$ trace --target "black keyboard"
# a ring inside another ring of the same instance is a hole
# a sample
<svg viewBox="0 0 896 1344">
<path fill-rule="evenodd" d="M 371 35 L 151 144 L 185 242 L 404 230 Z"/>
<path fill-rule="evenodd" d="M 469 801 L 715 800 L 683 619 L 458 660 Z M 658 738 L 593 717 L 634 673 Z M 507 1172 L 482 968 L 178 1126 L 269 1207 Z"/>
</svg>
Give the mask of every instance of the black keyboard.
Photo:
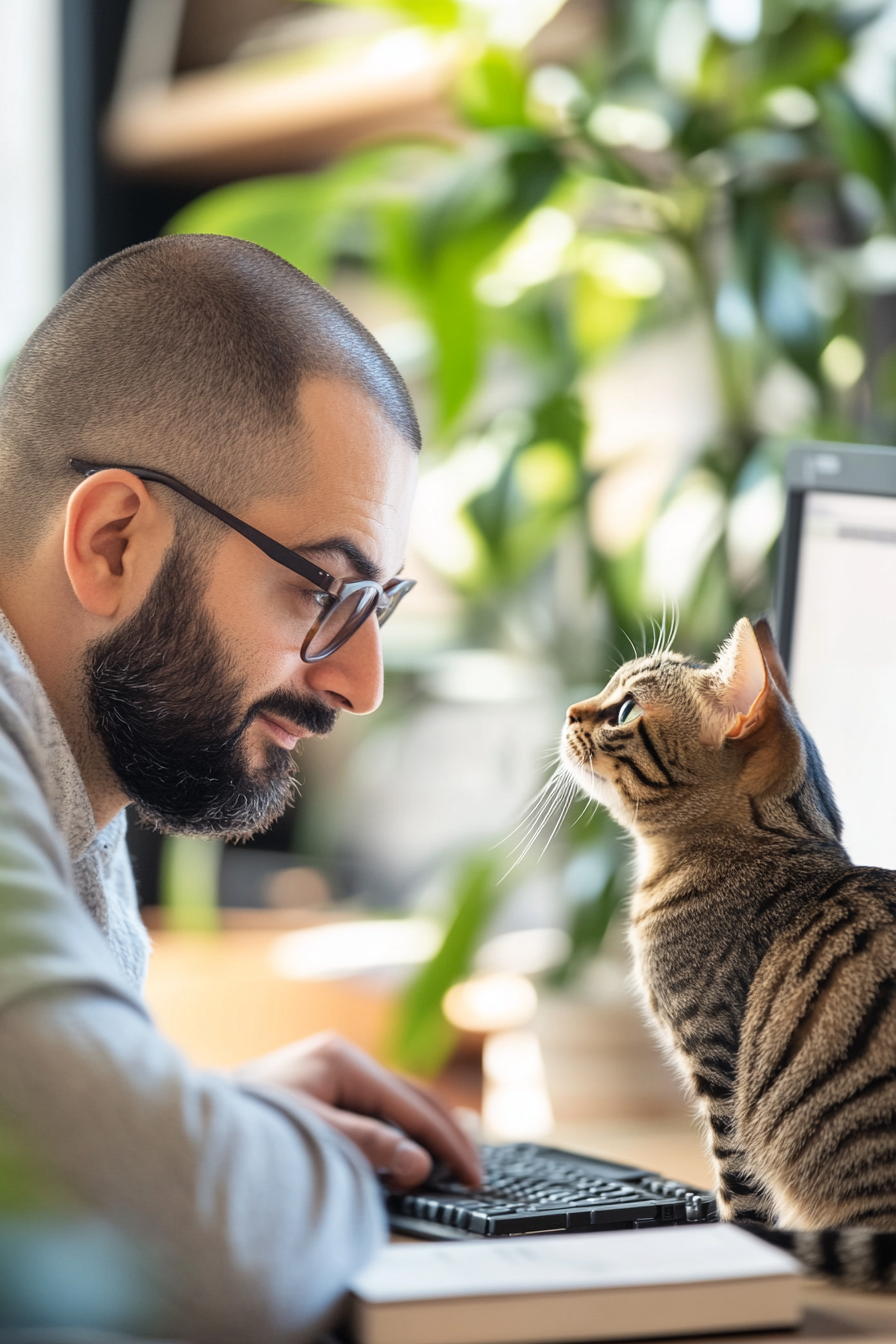
<svg viewBox="0 0 896 1344">
<path fill-rule="evenodd" d="M 481 1150 L 485 1176 L 482 1188 L 474 1191 L 435 1171 L 426 1184 L 410 1192 L 387 1194 L 387 1206 L 391 1228 L 397 1233 L 430 1239 L 460 1239 L 554 1232 L 582 1232 L 668 1226 L 719 1220 L 715 1196 L 651 1172 L 532 1143 L 482 1146 Z"/>
</svg>

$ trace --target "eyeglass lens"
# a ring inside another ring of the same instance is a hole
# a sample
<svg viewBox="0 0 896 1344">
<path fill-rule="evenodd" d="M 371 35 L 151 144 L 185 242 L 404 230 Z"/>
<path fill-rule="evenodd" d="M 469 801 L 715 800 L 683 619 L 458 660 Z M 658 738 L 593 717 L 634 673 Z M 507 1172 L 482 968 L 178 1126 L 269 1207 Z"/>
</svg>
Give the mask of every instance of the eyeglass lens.
<svg viewBox="0 0 896 1344">
<path fill-rule="evenodd" d="M 324 614 L 317 628 L 311 635 L 305 647 L 304 656 L 309 661 L 316 661 L 333 652 L 350 638 L 371 613 L 377 602 L 379 593 L 375 587 L 369 586 L 348 594 L 336 603 Z"/>
<path fill-rule="evenodd" d="M 411 579 L 397 583 L 384 592 L 375 585 L 359 585 L 355 591 L 349 593 L 328 610 L 308 639 L 303 650 L 304 661 L 318 661 L 326 657 L 344 644 L 376 609 L 377 623 L 382 626 L 414 584 Z"/>
</svg>

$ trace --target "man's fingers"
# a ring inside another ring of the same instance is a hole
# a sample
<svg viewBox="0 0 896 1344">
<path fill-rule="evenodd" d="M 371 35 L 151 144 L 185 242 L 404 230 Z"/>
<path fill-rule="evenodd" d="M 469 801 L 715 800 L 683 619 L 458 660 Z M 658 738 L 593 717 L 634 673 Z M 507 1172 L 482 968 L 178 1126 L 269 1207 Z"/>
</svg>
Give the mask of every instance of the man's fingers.
<svg viewBox="0 0 896 1344">
<path fill-rule="evenodd" d="M 448 1165 L 465 1183 L 475 1186 L 481 1185 L 482 1173 L 477 1148 L 446 1111 L 428 1092 L 391 1072 L 351 1043 L 332 1035 L 326 1035 L 307 1042 L 306 1049 L 326 1062 L 329 1086 L 322 1098 L 332 1106 L 362 1115 L 385 1118 L 396 1125 L 431 1154 L 434 1159 Z M 320 1096 L 322 1091 L 315 1087 L 314 1091 Z"/>
<path fill-rule="evenodd" d="M 389 1185 L 401 1188 L 410 1188 L 424 1181 L 432 1169 L 432 1160 L 427 1151 L 390 1126 L 371 1118 L 316 1102 L 312 1106 L 322 1118 L 348 1138 L 361 1150 L 375 1171 L 386 1176 Z"/>
<path fill-rule="evenodd" d="M 476 1187 L 482 1183 L 483 1174 L 478 1145 L 458 1124 L 447 1107 L 439 1097 L 410 1080 L 402 1079 L 404 1086 L 408 1088 L 418 1103 L 434 1111 L 437 1119 L 445 1129 L 457 1151 L 457 1156 L 452 1160 L 443 1156 L 442 1160 L 448 1161 L 467 1184 Z"/>
<path fill-rule="evenodd" d="M 326 1118 L 333 1124 L 332 1115 L 387 1119 L 436 1160 L 450 1167 L 464 1183 L 474 1186 L 481 1184 L 482 1172 L 477 1147 L 449 1115 L 443 1104 L 419 1086 L 391 1073 L 355 1046 L 331 1033 L 325 1033 L 280 1051 L 240 1070 L 243 1079 L 287 1087 L 331 1109 Z M 415 1170 L 422 1169 L 416 1156 L 411 1162 Z M 429 1160 L 418 1179 L 423 1179 L 429 1170 Z M 345 1122 L 337 1127 L 348 1133 Z"/>
<path fill-rule="evenodd" d="M 428 1150 L 433 1157 L 449 1166 L 467 1185 L 478 1186 L 483 1178 L 477 1147 L 442 1107 L 426 1092 L 412 1084 L 381 1069 L 371 1061 L 378 1074 L 377 1081 L 380 1093 L 378 1111 L 401 1128 L 410 1137 Z"/>
</svg>

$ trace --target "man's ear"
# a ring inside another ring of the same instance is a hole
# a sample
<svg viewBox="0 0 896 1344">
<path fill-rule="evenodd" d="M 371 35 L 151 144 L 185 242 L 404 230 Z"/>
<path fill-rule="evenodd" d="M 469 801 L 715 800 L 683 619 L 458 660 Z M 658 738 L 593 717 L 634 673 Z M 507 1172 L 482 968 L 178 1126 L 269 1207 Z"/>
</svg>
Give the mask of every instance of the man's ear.
<svg viewBox="0 0 896 1344">
<path fill-rule="evenodd" d="M 767 715 L 771 690 L 768 672 L 758 638 L 748 619 L 743 618 L 737 622 L 732 634 L 721 648 L 716 661 L 710 671 L 712 722 L 709 734 L 712 745 L 721 745 L 724 740 L 744 739 L 760 727 Z"/>
<path fill-rule="evenodd" d="M 765 617 L 761 617 L 752 625 L 767 669 L 774 681 L 777 688 L 789 703 L 793 703 L 787 675 L 769 622 Z"/>
<path fill-rule="evenodd" d="M 70 496 L 66 511 L 63 551 L 65 568 L 76 598 L 87 612 L 99 617 L 114 617 L 136 606 L 149 587 L 173 535 L 173 523 L 148 492 L 143 482 L 123 469 L 111 469 L 85 479 Z"/>
</svg>

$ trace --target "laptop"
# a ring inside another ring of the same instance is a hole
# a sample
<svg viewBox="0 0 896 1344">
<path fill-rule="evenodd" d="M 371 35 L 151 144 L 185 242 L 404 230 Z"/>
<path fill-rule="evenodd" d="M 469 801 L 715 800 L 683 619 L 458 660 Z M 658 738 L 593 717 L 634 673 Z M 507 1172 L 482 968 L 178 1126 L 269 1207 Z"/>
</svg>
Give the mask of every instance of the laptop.
<svg viewBox="0 0 896 1344">
<path fill-rule="evenodd" d="M 778 558 L 777 636 L 798 710 L 819 747 L 843 814 L 845 846 L 856 863 L 896 868 L 896 771 L 890 764 L 896 739 L 896 449 L 826 443 L 805 443 L 792 446 L 785 465 L 786 511 Z M 386 1197 L 392 1231 L 406 1236 L 451 1240 L 551 1232 L 592 1232 L 705 1223 L 719 1218 L 714 1195 L 651 1171 L 529 1143 L 483 1146 L 486 1181 L 483 1191 L 471 1192 L 437 1171 L 424 1188 Z"/>
<path fill-rule="evenodd" d="M 896 772 L 892 764 L 896 741 L 896 449 L 817 442 L 793 445 L 785 466 L 786 512 L 779 553 L 776 607 L 778 644 L 788 673 L 795 705 L 820 751 L 844 821 L 843 843 L 854 863 L 896 869 Z"/>
</svg>

